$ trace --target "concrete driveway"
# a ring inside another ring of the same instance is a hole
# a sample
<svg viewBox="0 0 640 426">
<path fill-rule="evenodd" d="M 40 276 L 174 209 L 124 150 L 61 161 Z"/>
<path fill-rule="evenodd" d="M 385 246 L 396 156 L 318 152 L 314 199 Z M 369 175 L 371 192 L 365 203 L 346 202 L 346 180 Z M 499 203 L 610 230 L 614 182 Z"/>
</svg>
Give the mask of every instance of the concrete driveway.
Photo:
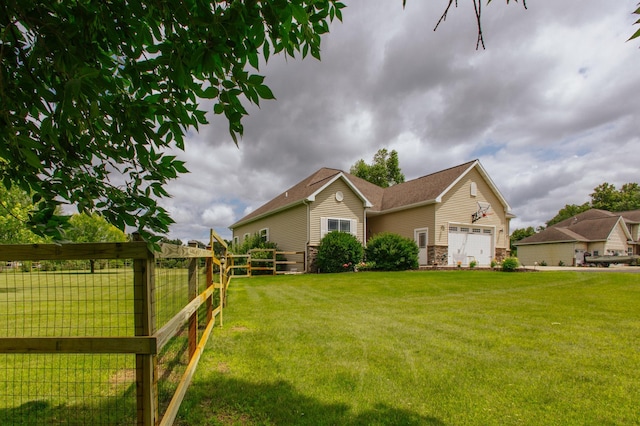
<svg viewBox="0 0 640 426">
<path fill-rule="evenodd" d="M 640 273 L 640 266 L 616 265 L 612 265 L 608 267 L 579 267 L 557 266 L 528 266 L 524 267 L 528 270 L 545 271 L 568 271 L 591 272 L 617 272 L 636 273 Z"/>
</svg>

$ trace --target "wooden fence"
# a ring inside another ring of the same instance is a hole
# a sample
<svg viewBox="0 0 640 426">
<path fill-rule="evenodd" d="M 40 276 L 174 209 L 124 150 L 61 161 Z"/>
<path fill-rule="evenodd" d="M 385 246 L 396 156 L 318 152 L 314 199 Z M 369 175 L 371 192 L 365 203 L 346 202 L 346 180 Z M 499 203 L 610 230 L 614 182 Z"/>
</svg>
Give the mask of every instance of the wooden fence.
<svg viewBox="0 0 640 426">
<path fill-rule="evenodd" d="M 263 273 L 272 275 L 302 272 L 306 270 L 305 252 L 283 251 L 278 251 L 274 249 L 266 249 L 256 248 L 251 250 L 246 254 L 228 255 L 229 264 L 228 269 L 231 276 L 240 277 L 245 277 L 255 275 L 256 273 Z"/>
<path fill-rule="evenodd" d="M 42 268 L 46 262 L 91 261 L 92 265 L 96 259 L 124 262 L 124 269 L 134 271 L 126 276 L 132 277 L 133 297 L 124 302 L 133 306 L 127 315 L 134 317 L 125 320 L 132 325 L 133 335 L 102 336 L 83 335 L 79 336 L 38 334 L 37 327 L 30 328 L 27 332 L 7 327 L 7 332 L 0 331 L 0 354 L 130 354 L 135 356 L 135 377 L 136 421 L 138 425 L 172 425 L 217 317 L 221 326 L 223 319 L 223 311 L 229 279 L 229 270 L 226 265 L 227 246 L 223 239 L 212 231 L 209 249 L 162 244 L 160 252 L 151 252 L 144 242 L 113 243 L 9 245 L 0 245 L 0 259 L 5 267 L 28 264 L 30 268 Z M 159 411 L 158 386 L 159 375 L 158 356 L 173 337 L 186 331 L 188 335 L 188 363 L 176 387 L 175 392 L 163 413 Z M 156 285 L 160 279 L 156 272 L 157 263 L 168 259 L 180 259 L 180 264 L 186 266 L 186 274 L 177 276 L 176 292 L 188 293 L 186 304 L 167 320 L 158 318 L 156 308 L 163 301 L 158 298 L 158 293 L 169 294 L 164 290 L 160 291 Z M 46 314 L 33 314 L 24 311 L 25 318 L 32 318 L 43 323 L 52 317 Z M 199 291 L 198 276 L 205 276 L 204 290 Z M 221 247 L 222 255 L 218 258 L 214 253 L 214 243 Z M 27 284 L 18 291 L 25 293 L 37 285 Z M 88 313 L 86 321 L 91 321 L 96 313 Z M 77 279 L 77 273 L 69 274 L 69 279 Z M 102 289 L 94 288 L 91 293 L 99 293 Z M 58 293 L 66 291 L 58 287 Z M 199 312 L 206 318 L 198 318 Z M 11 317 L 7 316 L 6 321 L 11 322 Z"/>
</svg>

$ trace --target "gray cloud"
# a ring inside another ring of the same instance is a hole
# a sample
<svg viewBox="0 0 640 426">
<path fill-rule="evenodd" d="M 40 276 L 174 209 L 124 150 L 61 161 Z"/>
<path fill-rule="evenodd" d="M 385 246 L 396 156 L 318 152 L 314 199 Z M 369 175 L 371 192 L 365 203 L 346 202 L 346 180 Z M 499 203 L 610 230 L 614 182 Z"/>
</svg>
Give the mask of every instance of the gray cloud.
<svg viewBox="0 0 640 426">
<path fill-rule="evenodd" d="M 636 0 L 540 0 L 528 3 L 528 11 L 520 3 L 493 2 L 483 9 L 486 50 L 475 51 L 476 29 L 471 5 L 462 1 L 435 33 L 433 29 L 445 4 L 409 0 L 405 11 L 400 0 L 373 4 L 370 0 L 348 0 L 343 23 L 332 23 L 331 32 L 323 37 L 322 61 L 274 56 L 260 71 L 278 99 L 248 107 L 250 115 L 245 121 L 245 135 L 237 148 L 228 135 L 226 122 L 218 117 L 188 138 L 185 152 L 179 153 L 192 172 L 169 185 L 173 198 L 164 202 L 176 220 L 170 236 L 182 239 L 207 239 L 210 226 L 228 238 L 227 226 L 322 166 L 347 169 L 360 158 L 370 161 L 379 148 L 397 149 L 403 172 L 409 180 L 478 157 L 518 215 L 511 228 L 542 225 L 566 204 L 583 204 L 596 185 L 606 181 L 617 185 L 638 180 L 637 153 L 639 139 L 637 122 L 640 58 L 637 42 L 625 42 L 634 31 L 631 13 L 636 7 Z"/>
</svg>

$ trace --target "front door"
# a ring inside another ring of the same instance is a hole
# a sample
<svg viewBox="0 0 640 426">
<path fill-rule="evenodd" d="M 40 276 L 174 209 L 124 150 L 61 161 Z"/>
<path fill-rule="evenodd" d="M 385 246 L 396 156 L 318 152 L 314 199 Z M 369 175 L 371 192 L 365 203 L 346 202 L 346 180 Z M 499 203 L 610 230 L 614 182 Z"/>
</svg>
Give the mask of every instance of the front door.
<svg viewBox="0 0 640 426">
<path fill-rule="evenodd" d="M 427 228 L 422 228 L 414 230 L 414 235 L 415 241 L 418 246 L 419 250 L 418 255 L 419 265 L 427 265 L 428 261 L 427 248 L 427 242 L 428 232 Z"/>
</svg>

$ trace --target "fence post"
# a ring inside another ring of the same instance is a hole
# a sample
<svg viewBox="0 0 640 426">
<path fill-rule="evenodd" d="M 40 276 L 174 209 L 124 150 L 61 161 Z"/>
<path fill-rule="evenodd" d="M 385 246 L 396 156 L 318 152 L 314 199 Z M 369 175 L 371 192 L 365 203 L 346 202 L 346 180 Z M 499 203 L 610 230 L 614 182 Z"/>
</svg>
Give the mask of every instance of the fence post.
<svg viewBox="0 0 640 426">
<path fill-rule="evenodd" d="M 134 312 L 135 336 L 152 336 L 155 332 L 155 260 L 153 254 L 147 250 L 147 258 L 141 259 L 134 259 Z M 137 425 L 142 426 L 154 426 L 159 416 L 158 410 L 157 373 L 157 355 L 136 354 L 136 387 L 137 409 Z M 133 241 L 141 241 L 139 234 L 134 234 Z"/>
<path fill-rule="evenodd" d="M 189 302 L 196 298 L 198 293 L 197 282 L 198 258 L 191 258 L 189 262 L 188 271 L 188 300 Z M 198 315 L 196 309 L 189 318 L 188 331 L 188 337 L 189 359 L 191 359 L 195 353 L 197 346 Z M 188 243 L 190 247 L 197 247 L 197 243 L 193 242 Z"/>
<path fill-rule="evenodd" d="M 213 285 L 213 258 L 206 258 L 205 264 L 206 272 L 206 287 Z M 206 321 L 207 325 L 211 320 L 212 318 L 213 302 L 213 294 L 207 298 L 206 303 Z M 213 255 L 213 243 L 210 248 Z"/>
</svg>

